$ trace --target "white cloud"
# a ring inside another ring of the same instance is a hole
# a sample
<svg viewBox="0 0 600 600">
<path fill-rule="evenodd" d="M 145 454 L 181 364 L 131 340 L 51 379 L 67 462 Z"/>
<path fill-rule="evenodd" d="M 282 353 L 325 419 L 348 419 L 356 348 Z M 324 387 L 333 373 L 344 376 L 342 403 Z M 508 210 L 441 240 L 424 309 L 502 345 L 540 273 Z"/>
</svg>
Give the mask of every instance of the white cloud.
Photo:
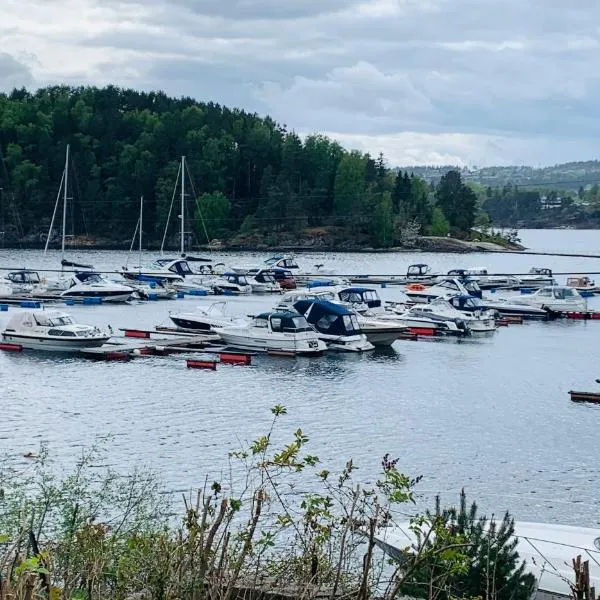
<svg viewBox="0 0 600 600">
<path fill-rule="evenodd" d="M 298 131 L 330 131 L 346 143 L 356 143 L 375 154 L 382 148 L 392 161 L 473 164 L 522 162 L 543 163 L 598 156 L 600 131 L 596 116 L 596 98 L 600 92 L 600 78 L 596 66 L 600 37 L 600 2 L 583 0 L 567 5 L 560 0 L 397 0 L 202 0 L 54 0 L 4 0 L 0 25 L 4 54 L 0 54 L 0 87 L 55 83 L 115 85 L 162 89 L 174 95 L 184 94 L 269 114 Z"/>
</svg>

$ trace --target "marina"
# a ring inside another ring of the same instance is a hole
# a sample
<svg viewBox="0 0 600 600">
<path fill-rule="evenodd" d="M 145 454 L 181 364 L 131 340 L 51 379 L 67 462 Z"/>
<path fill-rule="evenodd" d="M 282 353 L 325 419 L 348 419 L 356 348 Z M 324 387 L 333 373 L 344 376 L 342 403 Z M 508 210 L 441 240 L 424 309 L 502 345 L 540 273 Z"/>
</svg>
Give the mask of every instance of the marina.
<svg viewBox="0 0 600 600">
<path fill-rule="evenodd" d="M 79 322 L 103 328 L 112 326 L 111 346 L 84 356 L 37 352 L 0 352 L 0 376 L 3 382 L 4 413 L 0 429 L 0 451 L 35 451 L 41 441 L 66 465 L 102 434 L 112 436 L 107 458 L 121 469 L 144 463 L 157 470 L 172 490 L 186 489 L 192 481 L 225 468 L 224 456 L 237 444 L 233 440 L 239 430 L 247 440 L 263 430 L 269 407 L 283 402 L 292 416 L 290 424 L 308 430 L 321 460 L 336 464 L 352 456 L 366 472 L 377 471 L 378 458 L 388 451 L 402 457 L 404 471 L 425 475 L 418 497 L 419 506 L 427 507 L 438 492 L 450 502 L 464 485 L 483 510 L 496 511 L 509 507 L 518 519 L 588 526 L 594 524 L 596 465 L 585 458 L 595 453 L 597 433 L 594 404 L 569 402 L 569 390 L 595 390 L 588 384 L 598 376 L 595 349 L 600 323 L 594 323 L 600 304 L 596 297 L 585 298 L 588 308 L 551 321 L 505 314 L 496 320 L 497 331 L 464 336 L 428 336 L 424 330 L 408 332 L 389 345 L 358 353 L 329 351 L 318 357 L 292 357 L 288 351 L 259 352 L 230 348 L 213 332 L 178 331 L 169 314 L 197 314 L 197 306 L 207 310 L 214 302 L 227 301 L 228 313 L 244 318 L 274 310 L 286 294 L 248 294 L 239 296 L 195 295 L 181 289 L 173 299 L 157 301 L 137 299 L 127 303 L 45 301 L 46 310 L 65 310 Z M 531 258 L 524 256 L 477 255 L 469 258 L 444 255 L 414 256 L 399 254 L 321 255 L 295 257 L 303 264 L 326 264 L 331 273 L 392 272 L 391 265 L 425 262 L 446 273 L 458 264 L 487 264 L 489 273 L 527 273 Z M 119 252 L 79 251 L 72 256 L 102 272 L 125 263 Z M 548 262 L 554 273 L 592 272 L 598 269 L 596 260 L 558 257 Z M 384 309 L 402 301 L 402 286 L 378 283 L 345 287 L 375 289 Z M 35 251 L 18 252 L 21 265 L 40 271 L 55 268 L 57 258 Z M 2 331 L 13 314 L 33 310 L 18 303 L 34 301 L 23 295 L 1 302 L 0 327 Z M 264 253 L 219 254 L 213 258 L 230 266 L 261 264 Z M 579 442 L 576 447 L 556 441 L 576 428 Z M 485 290 L 486 299 L 529 294 Z M 17 253 L 4 250 L 2 263 L 13 268 Z M 144 263 L 151 264 L 154 254 L 144 251 Z M 227 363 L 226 355 L 251 364 Z M 186 458 L 190 450 L 198 457 L 192 464 Z M 37 419 L 22 417 L 31 409 Z M 550 233 L 559 237 L 572 232 Z"/>
</svg>

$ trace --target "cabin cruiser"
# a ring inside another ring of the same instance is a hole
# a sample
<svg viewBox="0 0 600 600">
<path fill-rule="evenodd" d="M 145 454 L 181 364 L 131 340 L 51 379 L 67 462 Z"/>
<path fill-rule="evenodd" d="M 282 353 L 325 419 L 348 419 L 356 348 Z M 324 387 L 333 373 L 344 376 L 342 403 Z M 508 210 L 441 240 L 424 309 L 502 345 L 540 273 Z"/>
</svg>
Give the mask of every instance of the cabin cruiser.
<svg viewBox="0 0 600 600">
<path fill-rule="evenodd" d="M 567 286 L 551 286 L 543 287 L 531 295 L 524 295 L 517 297 L 512 297 L 508 300 L 515 304 L 534 306 L 554 312 L 576 312 L 588 310 L 586 300 L 574 289 Z"/>
<path fill-rule="evenodd" d="M 327 279 L 331 285 L 346 284 L 347 279 L 336 276 L 331 270 L 325 269 L 323 264 L 315 264 L 309 273 L 301 269 L 293 256 L 282 255 L 284 256 L 274 256 L 264 261 L 264 263 L 269 269 L 280 268 L 293 272 L 296 282 L 303 285 L 307 285 L 319 278 Z"/>
<path fill-rule="evenodd" d="M 410 332 L 420 334 L 429 334 L 433 333 L 455 335 L 467 335 L 469 331 L 466 326 L 464 318 L 440 318 L 435 316 L 435 309 L 430 308 L 430 304 L 415 304 L 411 308 L 407 309 L 401 305 L 395 306 L 389 316 L 381 318 L 392 320 L 399 323 L 408 328 Z"/>
<path fill-rule="evenodd" d="M 219 276 L 215 274 L 213 265 L 205 263 L 209 259 L 196 259 L 192 257 L 174 259 L 170 258 L 162 258 L 155 261 L 151 267 L 147 268 L 137 267 L 123 268 L 121 274 L 127 279 L 142 281 L 164 281 L 179 289 L 206 289 L 207 291 L 211 288 L 214 281 Z M 188 260 L 193 260 L 202 261 L 203 263 L 197 271 L 192 270 L 189 264 Z"/>
<path fill-rule="evenodd" d="M 13 294 L 18 295 L 30 295 L 41 289 L 42 285 L 42 281 L 37 271 L 24 270 L 9 272 L 5 279 L 11 284 Z"/>
<path fill-rule="evenodd" d="M 319 301 L 326 301 L 343 306 L 356 315 L 360 331 L 366 335 L 368 341 L 375 346 L 389 346 L 407 332 L 407 327 L 397 321 L 391 320 L 383 320 L 370 313 L 362 314 L 356 310 L 352 303 L 340 300 L 340 295 L 335 288 L 328 287 L 306 290 L 294 290 L 285 294 L 276 308 L 281 309 L 287 309 L 294 308 L 296 302 L 303 300 L 314 302 Z M 361 305 L 366 309 L 367 305 Z"/>
<path fill-rule="evenodd" d="M 252 289 L 252 293 L 264 294 L 271 293 L 281 293 L 281 288 L 270 269 L 252 269 L 246 273 L 246 276 Z"/>
<path fill-rule="evenodd" d="M 171 286 L 173 285 L 163 280 L 150 281 L 146 282 L 133 280 L 128 283 L 136 292 L 141 299 L 146 300 L 166 300 L 175 299 L 177 296 L 177 289 Z"/>
<path fill-rule="evenodd" d="M 469 313 L 458 310 L 453 304 L 444 298 L 439 298 L 424 306 L 420 305 L 415 305 L 413 314 L 422 314 L 435 320 L 440 319 L 444 321 L 448 320 L 456 323 L 460 327 L 461 323 L 464 323 L 469 331 L 474 332 L 491 332 L 497 329 L 494 312 L 490 310 L 477 310 Z M 480 299 L 473 298 L 475 301 Z"/>
<path fill-rule="evenodd" d="M 245 274 L 234 272 L 228 272 L 219 277 L 212 280 L 210 284 L 214 293 L 220 295 L 241 295 L 250 294 L 252 291 L 252 287 Z"/>
<path fill-rule="evenodd" d="M 294 311 L 277 311 L 263 313 L 256 316 L 248 323 L 235 325 L 230 325 L 215 329 L 222 340 L 229 346 L 241 349 L 265 352 L 284 352 L 299 355 L 319 355 L 326 350 L 327 346 L 308 323 L 304 316 Z"/>
<path fill-rule="evenodd" d="M 103 277 L 98 273 L 91 271 L 83 271 L 74 273 L 63 279 L 63 290 L 57 287 L 49 286 L 39 293 L 40 297 L 55 294 L 65 298 L 100 298 L 106 302 L 126 302 L 131 298 L 135 291 L 132 287 L 113 282 Z"/>
<path fill-rule="evenodd" d="M 15 313 L 10 319 L 2 335 L 3 342 L 19 345 L 26 349 L 69 352 L 78 351 L 82 349 L 101 346 L 110 339 L 111 334 L 103 331 L 94 326 L 77 324 L 70 315 L 61 312 L 40 310 Z"/>
<path fill-rule="evenodd" d="M 440 297 L 444 298 L 449 296 L 458 294 L 465 295 L 472 295 L 481 297 L 481 291 L 476 282 L 468 281 L 462 282 L 457 278 L 449 278 L 429 287 L 418 283 L 408 284 L 405 289 L 405 294 L 411 302 L 418 303 L 427 303 Z"/>
<path fill-rule="evenodd" d="M 356 315 L 345 307 L 341 305 L 325 300 L 299 300 L 294 305 L 295 310 L 304 315 L 309 324 L 317 331 L 319 338 L 327 343 L 328 348 L 335 350 L 358 352 L 371 350 L 375 347 L 368 340 L 366 336 L 362 331 Z"/>
<path fill-rule="evenodd" d="M 418 283 L 428 284 L 433 283 L 438 279 L 439 275 L 438 273 L 433 273 L 429 265 L 422 263 L 418 263 L 409 266 L 406 275 L 404 282 L 405 284 Z"/>
<path fill-rule="evenodd" d="M 556 285 L 556 281 L 553 276 L 551 269 L 540 267 L 532 267 L 530 270 L 528 275 L 520 276 L 519 279 L 521 287 L 531 288 L 535 288 L 535 289 L 543 287 Z"/>
<path fill-rule="evenodd" d="M 493 310 L 501 316 L 518 316 L 524 319 L 529 319 L 546 320 L 550 317 L 548 311 L 533 305 L 519 304 L 505 298 L 499 298 L 489 299 L 491 298 L 480 299 L 472 297 L 457 296 L 450 299 L 450 302 L 459 310 L 467 312 L 471 310 L 467 303 L 475 303 L 479 308 Z"/>
<path fill-rule="evenodd" d="M 578 291 L 582 296 L 585 294 L 592 295 L 600 292 L 600 287 L 596 286 L 595 282 L 586 276 L 578 276 L 574 277 L 570 277 L 567 279 L 566 286 L 574 289 Z"/>
<path fill-rule="evenodd" d="M 170 312 L 169 317 L 174 324 L 180 329 L 189 331 L 208 332 L 214 331 L 229 326 L 243 326 L 247 324 L 247 319 L 227 314 L 228 306 L 227 302 L 221 301 L 212 303 L 207 307 L 197 307 L 194 312 Z"/>
<path fill-rule="evenodd" d="M 455 277 L 462 280 L 469 279 L 476 282 L 481 290 L 493 289 L 512 288 L 520 286 L 520 280 L 516 277 L 508 275 L 499 275 L 489 274 L 487 269 L 482 267 L 473 267 L 465 269 L 454 269 L 447 272 L 447 277 Z"/>
</svg>

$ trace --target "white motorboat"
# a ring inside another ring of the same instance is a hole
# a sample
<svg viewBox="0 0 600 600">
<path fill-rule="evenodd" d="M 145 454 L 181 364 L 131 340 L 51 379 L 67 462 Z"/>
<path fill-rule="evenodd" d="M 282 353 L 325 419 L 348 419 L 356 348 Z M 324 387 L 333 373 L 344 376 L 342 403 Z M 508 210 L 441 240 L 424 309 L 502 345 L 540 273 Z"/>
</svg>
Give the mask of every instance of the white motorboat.
<svg viewBox="0 0 600 600">
<path fill-rule="evenodd" d="M 318 355 L 327 349 L 327 345 L 322 341 L 304 317 L 296 312 L 287 311 L 283 312 L 269 312 L 258 315 L 249 322 L 243 325 L 234 325 L 218 328 L 217 332 L 223 341 L 229 346 L 241 349 L 265 352 L 288 352 L 297 355 Z"/>
<path fill-rule="evenodd" d="M 156 280 L 158 281 L 139 282 L 133 281 L 128 282 L 128 285 L 133 288 L 140 298 L 144 300 L 169 300 L 177 298 L 177 290 L 170 284 L 165 281 Z"/>
<path fill-rule="evenodd" d="M 464 323 L 469 331 L 474 332 L 491 332 L 497 329 L 494 311 L 490 310 L 476 310 L 469 313 L 456 309 L 447 299 L 439 298 L 425 306 L 420 305 L 414 306 L 414 314 L 423 314 L 433 319 L 447 320 L 455 322 L 460 327 L 460 322 Z M 473 300 L 480 300 L 475 298 Z"/>
<path fill-rule="evenodd" d="M 527 275 L 520 276 L 518 277 L 521 287 L 533 289 L 537 289 L 543 287 L 556 285 L 557 283 L 553 276 L 551 269 L 543 267 L 532 267 Z"/>
<path fill-rule="evenodd" d="M 517 304 L 508 299 L 498 298 L 491 299 L 489 298 L 481 299 L 468 296 L 455 296 L 449 300 L 454 307 L 461 311 L 468 312 L 479 309 L 487 309 L 495 311 L 501 316 L 519 316 L 525 319 L 532 319 L 545 320 L 549 318 L 549 312 L 536 306 L 523 304 Z"/>
<path fill-rule="evenodd" d="M 137 267 L 123 268 L 121 273 L 126 279 L 144 282 L 163 282 L 177 289 L 204 289 L 208 292 L 211 288 L 214 281 L 219 278 L 213 271 L 212 265 L 208 264 L 202 264 L 199 270 L 195 271 L 190 267 L 188 259 L 178 258 L 160 258 L 153 263 L 150 267 Z"/>
<path fill-rule="evenodd" d="M 441 297 L 444 298 L 458 294 L 463 295 L 470 295 L 470 290 L 458 278 L 449 278 L 431 286 L 427 286 L 423 284 L 416 283 L 408 284 L 404 291 L 405 294 L 411 302 L 418 303 L 427 303 Z"/>
<path fill-rule="evenodd" d="M 75 323 L 70 315 L 61 312 L 40 310 L 15 313 L 10 319 L 2 335 L 3 342 L 19 345 L 26 349 L 69 352 L 75 352 L 82 349 L 101 346 L 110 339 L 111 333 L 103 331 L 93 326 Z"/>
<path fill-rule="evenodd" d="M 60 280 L 62 286 L 50 286 L 40 292 L 39 297 L 58 295 L 65 298 L 81 299 L 86 298 L 99 298 L 106 302 L 125 302 L 132 298 L 135 291 L 132 287 L 114 282 L 103 277 L 98 273 L 91 271 L 75 272 Z"/>
<path fill-rule="evenodd" d="M 276 293 L 280 293 L 282 289 L 274 276 L 271 269 L 252 269 L 245 275 L 251 287 L 253 293 L 261 294 Z"/>
<path fill-rule="evenodd" d="M 416 304 L 409 309 L 403 312 L 399 308 L 397 314 L 391 318 L 401 323 L 408 328 L 412 333 L 423 334 L 429 334 L 434 333 L 454 335 L 466 335 L 470 333 L 462 314 L 460 317 L 445 315 L 440 315 L 436 309 L 432 307 L 430 303 L 426 304 Z"/>
<path fill-rule="evenodd" d="M 348 283 L 347 279 L 336 275 L 332 270 L 323 268 L 324 264 L 315 264 L 310 271 L 302 270 L 293 256 L 285 255 L 271 257 L 263 262 L 269 269 L 280 268 L 293 272 L 294 277 L 298 284 L 305 285 L 313 284 L 320 285 L 343 285 Z"/>
<path fill-rule="evenodd" d="M 328 347 L 333 350 L 359 352 L 372 350 L 374 346 L 362 331 L 356 313 L 339 304 L 325 300 L 299 300 L 294 304 L 294 308 L 303 315 L 316 331 L 320 339 L 326 342 Z"/>
<path fill-rule="evenodd" d="M 248 323 L 248 320 L 240 317 L 228 314 L 228 305 L 225 301 L 211 303 L 207 308 L 199 307 L 193 312 L 170 312 L 169 317 L 174 324 L 179 328 L 188 331 L 198 331 L 202 332 L 215 331 L 225 327 L 229 327 L 233 326 L 242 327 Z"/>
<path fill-rule="evenodd" d="M 233 272 L 227 272 L 221 276 L 212 280 L 210 284 L 214 293 L 218 295 L 241 295 L 250 294 L 252 291 L 252 287 L 245 274 Z"/>
<path fill-rule="evenodd" d="M 595 284 L 595 282 L 586 276 L 576 276 L 574 277 L 568 277 L 566 284 L 567 286 L 576 290 L 582 295 L 591 295 L 595 294 L 600 293 L 600 287 Z"/>
<path fill-rule="evenodd" d="M 574 289 L 569 287 L 556 285 L 541 288 L 532 294 L 508 298 L 514 304 L 526 305 L 536 307 L 554 312 L 577 312 L 587 310 L 587 301 Z"/>
<path fill-rule="evenodd" d="M 30 295 L 41 289 L 43 284 L 38 272 L 29 270 L 11 271 L 6 277 L 6 279 L 11 286 L 13 294 L 18 295 Z"/>
<path fill-rule="evenodd" d="M 448 272 L 446 277 L 455 277 L 463 280 L 467 278 L 478 283 L 479 288 L 483 290 L 513 288 L 520 286 L 520 281 L 517 277 L 508 275 L 499 275 L 489 274 L 487 268 L 481 267 L 471 267 L 466 269 L 453 269 Z"/>
<path fill-rule="evenodd" d="M 414 283 L 432 284 L 437 280 L 441 273 L 434 273 L 429 265 L 422 263 L 418 263 L 409 266 L 403 283 L 407 284 Z"/>
</svg>

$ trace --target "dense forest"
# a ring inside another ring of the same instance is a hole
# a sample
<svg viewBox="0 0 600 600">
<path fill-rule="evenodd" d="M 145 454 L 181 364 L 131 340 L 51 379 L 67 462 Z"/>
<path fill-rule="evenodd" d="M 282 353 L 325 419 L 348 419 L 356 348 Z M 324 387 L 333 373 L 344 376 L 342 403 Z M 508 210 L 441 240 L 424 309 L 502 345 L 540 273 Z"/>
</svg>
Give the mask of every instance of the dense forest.
<svg viewBox="0 0 600 600">
<path fill-rule="evenodd" d="M 187 98 L 173 99 L 160 92 L 146 93 L 112 87 L 60 87 L 43 88 L 33 93 L 22 89 L 0 97 L 0 242 L 4 244 L 44 244 L 61 183 L 67 144 L 71 155 L 68 183 L 67 233 L 71 242 L 127 246 L 134 233 L 139 215 L 139 198 L 144 198 L 144 244 L 149 247 L 160 244 L 167 221 L 171 224 L 166 238 L 171 247 L 177 246 L 180 210 L 176 196 L 182 155 L 186 157 L 185 181 L 187 193 L 185 199 L 187 246 L 221 240 L 233 245 L 262 245 L 301 244 L 346 247 L 414 245 L 419 235 L 470 237 L 473 226 L 488 227 L 491 221 L 507 227 L 542 212 L 541 192 L 521 192 L 517 187 L 486 188 L 467 182 L 459 170 L 446 170 L 435 182 L 422 179 L 411 170 L 393 169 L 381 154 L 376 157 L 343 148 L 335 141 L 317 134 L 303 138 L 267 117 Z"/>
<path fill-rule="evenodd" d="M 112 87 L 94 88 L 51 87 L 32 93 L 21 89 L 0 97 L 0 227 L 6 239 L 41 243 L 45 239 L 61 182 L 67 143 L 71 153 L 67 231 L 69 235 L 126 243 L 133 235 L 138 218 L 140 195 L 144 198 L 144 237 L 149 246 L 161 240 L 177 181 L 181 158 L 186 155 L 186 210 L 190 241 L 202 243 L 215 239 L 247 238 L 276 244 L 283 234 L 301 235 L 336 232 L 338 240 L 351 240 L 354 245 L 388 246 L 404 243 L 418 233 L 467 235 L 476 217 L 476 198 L 455 171 L 434 187 L 416 176 L 389 168 L 384 158 L 347 150 L 326 137 L 314 134 L 304 139 L 268 118 L 211 103 L 199 103 L 190 98 L 172 99 L 161 93 L 144 93 Z M 170 241 L 176 238 L 178 207 L 171 217 Z"/>
</svg>

